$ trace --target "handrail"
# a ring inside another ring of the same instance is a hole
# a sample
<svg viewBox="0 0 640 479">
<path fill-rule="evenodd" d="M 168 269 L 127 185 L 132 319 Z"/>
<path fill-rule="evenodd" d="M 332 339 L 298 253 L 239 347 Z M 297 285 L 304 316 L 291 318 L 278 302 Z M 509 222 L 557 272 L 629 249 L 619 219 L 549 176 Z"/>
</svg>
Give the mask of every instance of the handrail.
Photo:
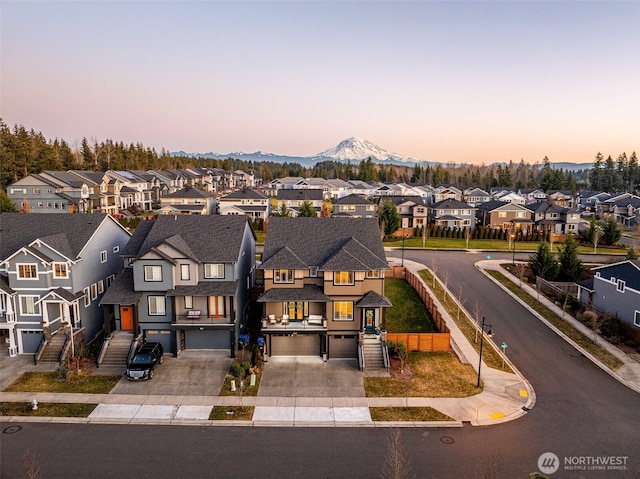
<svg viewBox="0 0 640 479">
<path fill-rule="evenodd" d="M 37 365 L 43 354 L 45 349 L 48 342 L 45 336 L 44 335 L 37 350 L 34 354 L 34 364 Z"/>
<path fill-rule="evenodd" d="M 390 362 L 388 348 L 386 344 L 386 342 L 381 340 L 380 343 L 381 343 L 383 358 L 383 364 L 388 373 L 390 366 Z"/>
<path fill-rule="evenodd" d="M 363 371 L 364 369 L 364 357 L 362 348 L 362 344 L 359 343 L 358 346 L 358 361 L 360 370 Z"/>
<path fill-rule="evenodd" d="M 139 344 L 141 344 L 142 340 L 142 335 L 137 336 L 139 337 L 134 337 L 134 338 L 131 343 L 127 357 L 127 365 L 129 365 L 138 348 Z"/>
<path fill-rule="evenodd" d="M 99 354 L 96 363 L 97 367 L 99 368 L 101 363 L 102 363 L 106 354 L 108 347 L 109 344 L 113 336 L 112 334 L 105 339 L 103 343 Z"/>
</svg>

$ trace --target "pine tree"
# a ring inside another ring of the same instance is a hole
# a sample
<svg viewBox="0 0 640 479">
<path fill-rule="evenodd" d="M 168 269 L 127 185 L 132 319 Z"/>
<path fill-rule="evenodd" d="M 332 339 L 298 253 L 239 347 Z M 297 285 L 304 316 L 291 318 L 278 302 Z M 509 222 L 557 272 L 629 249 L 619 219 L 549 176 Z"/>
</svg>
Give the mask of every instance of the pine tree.
<svg viewBox="0 0 640 479">
<path fill-rule="evenodd" d="M 559 270 L 559 266 L 554 254 L 551 251 L 549 243 L 547 241 L 540 243 L 537 252 L 530 257 L 528 262 L 531 269 L 534 274 L 548 280 L 553 280 L 557 277 Z"/>
<path fill-rule="evenodd" d="M 303 201 L 300 206 L 299 211 L 299 216 L 302 217 L 317 217 L 317 214 L 311 202 L 309 201 Z"/>
<path fill-rule="evenodd" d="M 579 245 L 570 233 L 565 241 L 565 242 L 558 255 L 560 266 L 559 276 L 562 280 L 574 282 L 579 279 L 584 269 L 584 267 L 579 257 Z"/>
<path fill-rule="evenodd" d="M 381 210 L 379 214 L 379 222 L 384 225 L 384 235 L 388 237 L 394 233 L 400 228 L 401 222 L 401 218 L 397 210 L 397 208 L 393 203 L 389 201 L 385 201 Z"/>
</svg>

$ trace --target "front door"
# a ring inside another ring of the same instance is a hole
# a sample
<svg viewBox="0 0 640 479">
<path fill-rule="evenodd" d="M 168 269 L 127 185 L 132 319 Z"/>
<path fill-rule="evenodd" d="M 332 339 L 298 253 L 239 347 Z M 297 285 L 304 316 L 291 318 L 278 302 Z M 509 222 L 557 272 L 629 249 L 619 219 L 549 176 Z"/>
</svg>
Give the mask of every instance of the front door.
<svg viewBox="0 0 640 479">
<path fill-rule="evenodd" d="M 373 334 L 375 329 L 375 309 L 364 309 L 364 332 L 368 334 Z"/>
<path fill-rule="evenodd" d="M 133 331 L 133 314 L 131 306 L 120 306 L 121 330 L 126 331 Z"/>
</svg>

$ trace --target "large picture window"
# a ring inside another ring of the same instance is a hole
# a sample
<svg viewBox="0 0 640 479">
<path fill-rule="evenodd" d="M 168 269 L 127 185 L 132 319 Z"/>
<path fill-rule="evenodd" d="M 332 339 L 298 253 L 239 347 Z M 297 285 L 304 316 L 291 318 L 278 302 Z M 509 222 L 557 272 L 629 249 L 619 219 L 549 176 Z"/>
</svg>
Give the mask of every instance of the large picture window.
<svg viewBox="0 0 640 479">
<path fill-rule="evenodd" d="M 17 264 L 18 276 L 19 279 L 37 279 L 37 265 L 33 264 Z"/>
<path fill-rule="evenodd" d="M 293 270 L 283 269 L 274 270 L 274 283 L 294 283 L 294 277 Z"/>
<path fill-rule="evenodd" d="M 354 275 L 352 271 L 340 271 L 334 273 L 334 284 L 339 285 L 350 285 L 354 284 Z"/>
<path fill-rule="evenodd" d="M 220 279 L 225 277 L 224 264 L 205 263 L 204 268 L 204 277 L 210 279 Z"/>
<path fill-rule="evenodd" d="M 166 310 L 165 309 L 165 296 L 149 296 L 148 299 L 149 315 L 155 316 L 156 315 L 165 315 Z"/>
<path fill-rule="evenodd" d="M 225 304 L 223 296 L 211 296 L 207 299 L 209 299 L 209 317 L 225 317 Z"/>
<path fill-rule="evenodd" d="M 148 282 L 158 282 L 162 281 L 162 266 L 144 266 L 144 280 Z"/>
<path fill-rule="evenodd" d="M 353 321 L 353 302 L 334 302 L 334 320 L 339 321 Z"/>
<path fill-rule="evenodd" d="M 39 296 L 25 295 L 20 297 L 20 303 L 21 315 L 41 315 L 40 305 L 38 302 Z"/>
</svg>

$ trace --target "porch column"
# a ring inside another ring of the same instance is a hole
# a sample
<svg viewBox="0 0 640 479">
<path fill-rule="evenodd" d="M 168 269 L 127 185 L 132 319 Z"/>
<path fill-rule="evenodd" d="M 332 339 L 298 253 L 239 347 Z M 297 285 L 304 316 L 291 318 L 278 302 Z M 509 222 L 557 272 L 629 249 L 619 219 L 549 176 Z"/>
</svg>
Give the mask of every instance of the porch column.
<svg viewBox="0 0 640 479">
<path fill-rule="evenodd" d="M 16 340 L 15 335 L 15 329 L 12 324 L 8 330 L 9 340 L 9 356 L 11 357 L 15 357 L 18 353 Z"/>
</svg>

